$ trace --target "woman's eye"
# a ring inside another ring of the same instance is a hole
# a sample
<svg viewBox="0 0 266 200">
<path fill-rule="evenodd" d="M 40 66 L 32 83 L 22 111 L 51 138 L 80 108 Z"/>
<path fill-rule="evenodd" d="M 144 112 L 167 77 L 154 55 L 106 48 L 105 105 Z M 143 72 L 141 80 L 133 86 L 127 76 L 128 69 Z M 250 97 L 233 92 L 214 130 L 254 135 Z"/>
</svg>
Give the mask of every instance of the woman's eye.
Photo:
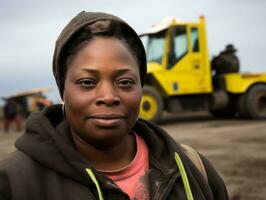
<svg viewBox="0 0 266 200">
<path fill-rule="evenodd" d="M 128 88 L 134 85 L 136 83 L 132 80 L 124 79 L 126 80 L 120 80 L 118 83 L 119 86 Z"/>
<path fill-rule="evenodd" d="M 85 80 L 79 80 L 77 83 L 81 86 L 86 88 L 90 88 L 95 86 L 96 84 L 96 82 L 92 80 L 88 79 L 83 79 Z"/>
</svg>

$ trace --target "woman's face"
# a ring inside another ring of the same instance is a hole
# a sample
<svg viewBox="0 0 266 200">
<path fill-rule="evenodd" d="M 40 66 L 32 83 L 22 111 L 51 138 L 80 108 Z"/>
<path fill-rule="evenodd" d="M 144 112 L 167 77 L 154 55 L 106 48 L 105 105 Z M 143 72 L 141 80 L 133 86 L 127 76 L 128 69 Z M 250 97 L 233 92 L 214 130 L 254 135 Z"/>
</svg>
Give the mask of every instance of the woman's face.
<svg viewBox="0 0 266 200">
<path fill-rule="evenodd" d="M 142 90 L 140 81 L 139 68 L 135 58 L 127 47 L 121 40 L 111 37 L 96 37 L 80 50 L 74 57 L 68 67 L 65 83 L 64 95 L 66 118 L 70 125 L 74 134 L 94 146 L 112 146 L 117 144 L 124 139 L 126 135 L 130 132 L 135 123 L 139 113 L 139 108 L 142 94 Z"/>
</svg>

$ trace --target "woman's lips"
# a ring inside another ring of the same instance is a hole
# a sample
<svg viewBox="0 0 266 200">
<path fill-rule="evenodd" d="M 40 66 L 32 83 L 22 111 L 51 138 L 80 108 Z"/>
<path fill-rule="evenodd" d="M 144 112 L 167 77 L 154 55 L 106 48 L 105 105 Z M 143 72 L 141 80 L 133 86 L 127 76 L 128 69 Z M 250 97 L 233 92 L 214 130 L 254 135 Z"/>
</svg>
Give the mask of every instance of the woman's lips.
<svg viewBox="0 0 266 200">
<path fill-rule="evenodd" d="M 114 127 L 119 125 L 125 117 L 124 115 L 116 114 L 112 114 L 106 115 L 108 114 L 104 114 L 100 115 L 94 115 L 89 117 L 89 121 L 90 120 L 98 126 L 101 127 L 106 127 L 106 128 L 110 127 Z"/>
</svg>

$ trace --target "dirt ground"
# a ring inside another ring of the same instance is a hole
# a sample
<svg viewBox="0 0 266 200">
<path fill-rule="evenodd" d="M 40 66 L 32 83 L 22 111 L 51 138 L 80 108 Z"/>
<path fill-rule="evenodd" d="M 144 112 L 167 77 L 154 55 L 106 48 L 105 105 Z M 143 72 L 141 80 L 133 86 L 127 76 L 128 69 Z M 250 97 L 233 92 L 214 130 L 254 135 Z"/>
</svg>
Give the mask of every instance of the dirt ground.
<svg viewBox="0 0 266 200">
<path fill-rule="evenodd" d="M 230 196 L 232 200 L 266 200 L 266 120 L 253 120 L 231 119 L 215 119 L 206 114 L 197 114 L 199 115 L 171 116 L 166 116 L 159 125 L 169 132 L 178 142 L 188 144 L 207 156 L 207 157 L 218 170 L 224 179 Z M 13 144 L 15 139 L 23 132 L 17 133 L 12 131 L 8 134 L 3 134 L 2 123 L 0 126 L 0 160 L 10 152 L 14 150 Z"/>
</svg>

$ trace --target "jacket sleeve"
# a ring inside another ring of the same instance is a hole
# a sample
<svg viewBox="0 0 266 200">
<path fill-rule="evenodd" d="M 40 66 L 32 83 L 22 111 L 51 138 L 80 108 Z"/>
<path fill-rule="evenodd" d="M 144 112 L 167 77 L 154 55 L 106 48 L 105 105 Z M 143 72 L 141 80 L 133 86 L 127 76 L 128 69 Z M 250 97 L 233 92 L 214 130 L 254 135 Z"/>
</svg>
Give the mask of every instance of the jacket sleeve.
<svg viewBox="0 0 266 200">
<path fill-rule="evenodd" d="M 9 185 L 8 179 L 5 173 L 4 173 L 0 171 L 0 200 L 11 200 L 10 186 Z"/>
<path fill-rule="evenodd" d="M 205 168 L 207 174 L 208 180 L 208 182 L 211 188 L 213 195 L 214 199 L 217 200 L 227 200 L 229 199 L 227 190 L 225 186 L 225 184 L 223 180 L 219 174 L 218 173 L 213 166 L 204 156 L 200 155 L 201 158 Z"/>
</svg>

